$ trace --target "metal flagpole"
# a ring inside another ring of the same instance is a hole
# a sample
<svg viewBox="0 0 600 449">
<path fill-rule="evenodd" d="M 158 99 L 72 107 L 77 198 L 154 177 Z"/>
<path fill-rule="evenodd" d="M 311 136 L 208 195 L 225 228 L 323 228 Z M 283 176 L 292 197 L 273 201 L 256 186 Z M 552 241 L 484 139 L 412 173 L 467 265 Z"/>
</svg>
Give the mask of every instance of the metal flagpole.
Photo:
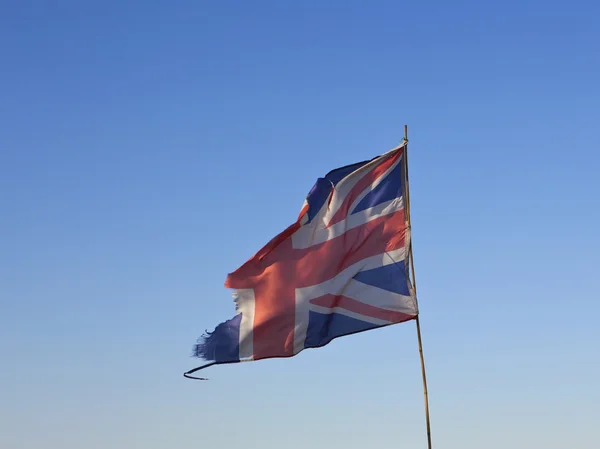
<svg viewBox="0 0 600 449">
<path fill-rule="evenodd" d="M 418 313 L 415 320 L 418 342 L 418 347 L 420 358 L 423 384 L 426 422 L 427 439 L 428 443 L 428 449 L 432 449 L 429 411 L 428 393 L 424 357 L 423 352 L 419 315 Z M 404 138 L 405 142 L 404 151 L 404 156 L 406 188 L 406 205 L 405 207 L 408 225 L 411 230 L 410 210 L 410 200 L 408 176 L 408 128 L 406 124 L 404 127 Z M 409 245 L 409 262 L 411 269 L 412 283 L 416 301 L 416 280 L 413 260 L 412 241 L 412 236 Z"/>
</svg>

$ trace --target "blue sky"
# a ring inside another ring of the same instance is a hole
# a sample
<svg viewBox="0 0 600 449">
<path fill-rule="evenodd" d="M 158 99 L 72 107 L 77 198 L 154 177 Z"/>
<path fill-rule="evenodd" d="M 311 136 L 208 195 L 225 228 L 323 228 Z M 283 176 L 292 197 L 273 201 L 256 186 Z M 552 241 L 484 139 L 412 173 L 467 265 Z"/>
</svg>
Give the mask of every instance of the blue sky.
<svg viewBox="0 0 600 449">
<path fill-rule="evenodd" d="M 200 448 L 426 448 L 420 370 L 413 322 L 336 340 L 325 348 L 306 351 L 295 358 L 213 368 L 208 384 L 185 380 L 180 373 L 198 364 L 189 354 L 197 336 L 233 315 L 233 301 L 223 285 L 226 276 L 293 220 L 315 179 L 335 167 L 373 157 L 395 146 L 409 124 L 413 233 L 424 345 L 429 378 L 433 440 L 435 449 L 597 448 L 600 390 L 598 238 L 600 194 L 597 126 L 600 121 L 600 32 L 597 25 L 600 7 L 593 1 L 418 2 L 370 1 L 60 2 L 0 2 L 0 369 L 0 446 L 12 449 Z"/>
</svg>

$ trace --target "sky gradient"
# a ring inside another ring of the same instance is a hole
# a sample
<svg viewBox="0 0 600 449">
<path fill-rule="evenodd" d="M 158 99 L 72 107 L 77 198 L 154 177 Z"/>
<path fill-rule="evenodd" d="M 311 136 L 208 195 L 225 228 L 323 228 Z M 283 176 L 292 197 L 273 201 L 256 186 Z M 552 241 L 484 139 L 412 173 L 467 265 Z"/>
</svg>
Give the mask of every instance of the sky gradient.
<svg viewBox="0 0 600 449">
<path fill-rule="evenodd" d="M 10 449 L 153 449 L 183 447 L 226 449 L 426 448 L 421 379 L 414 322 L 343 338 L 287 360 L 270 360 L 210 369 L 206 384 L 185 380 L 181 373 L 201 362 L 189 357 L 197 336 L 235 314 L 230 292 L 222 287 L 226 276 L 295 219 L 316 178 L 337 167 L 376 156 L 396 146 L 409 124 L 411 207 L 418 293 L 429 384 L 434 449 L 598 448 L 600 373 L 599 179 L 598 126 L 600 122 L 600 5 L 593 1 L 417 2 L 381 1 L 261 1 L 85 2 L 59 1 L 0 2 L 0 438 L 0 447 Z"/>
</svg>

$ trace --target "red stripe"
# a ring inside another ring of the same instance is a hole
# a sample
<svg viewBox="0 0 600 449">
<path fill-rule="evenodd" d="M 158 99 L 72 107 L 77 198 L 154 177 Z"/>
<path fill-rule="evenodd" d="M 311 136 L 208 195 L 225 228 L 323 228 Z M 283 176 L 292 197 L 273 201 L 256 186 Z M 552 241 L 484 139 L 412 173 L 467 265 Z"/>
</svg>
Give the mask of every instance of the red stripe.
<svg viewBox="0 0 600 449">
<path fill-rule="evenodd" d="M 348 193 L 342 204 L 329 223 L 328 226 L 329 227 L 341 221 L 347 217 L 349 213 L 349 209 L 352 204 L 361 193 L 387 171 L 399 158 L 402 153 L 402 148 L 389 157 L 373 169 L 356 183 L 356 184 Z"/>
<path fill-rule="evenodd" d="M 305 204 L 301 210 L 298 217 L 297 222 L 299 223 L 303 216 L 307 213 L 309 209 L 309 205 L 307 204 Z"/>
<path fill-rule="evenodd" d="M 318 306 L 332 309 L 336 307 L 345 309 L 358 314 L 374 318 L 387 321 L 391 323 L 398 323 L 409 320 L 415 317 L 415 315 L 411 315 L 396 311 L 393 311 L 376 307 L 344 296 L 337 296 L 329 294 L 312 300 L 309 302 Z"/>
</svg>

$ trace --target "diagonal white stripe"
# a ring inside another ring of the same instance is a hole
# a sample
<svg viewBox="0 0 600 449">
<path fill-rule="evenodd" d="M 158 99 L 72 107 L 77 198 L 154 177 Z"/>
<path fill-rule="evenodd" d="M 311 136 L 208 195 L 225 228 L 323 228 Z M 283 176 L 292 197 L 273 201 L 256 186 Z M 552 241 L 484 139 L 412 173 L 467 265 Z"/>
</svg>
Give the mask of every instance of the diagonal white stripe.
<svg viewBox="0 0 600 449">
<path fill-rule="evenodd" d="M 355 200 L 351 205 L 349 209 L 350 212 L 354 210 L 362 200 L 367 195 L 386 179 L 387 176 L 401 163 L 403 155 L 402 154 L 394 164 L 390 167 L 377 179 L 360 193 Z"/>
<path fill-rule="evenodd" d="M 336 292 L 331 292 L 331 294 L 338 295 L 342 295 L 347 297 L 382 309 L 410 314 L 416 314 L 412 296 L 403 295 L 359 282 L 352 278 L 345 287 Z"/>
<path fill-rule="evenodd" d="M 391 321 L 381 319 L 363 315 L 348 310 L 340 307 L 330 308 L 323 307 L 312 304 L 310 304 L 310 310 L 324 314 L 330 314 L 335 313 L 359 320 L 371 323 L 375 325 L 384 325 L 392 323 Z"/>
<path fill-rule="evenodd" d="M 382 163 L 393 153 L 400 150 L 403 145 L 402 145 L 387 152 L 365 165 L 361 167 L 344 178 L 336 185 L 326 216 L 323 217 L 325 223 L 329 223 L 341 206 L 349 193 L 360 180 Z"/>
</svg>

